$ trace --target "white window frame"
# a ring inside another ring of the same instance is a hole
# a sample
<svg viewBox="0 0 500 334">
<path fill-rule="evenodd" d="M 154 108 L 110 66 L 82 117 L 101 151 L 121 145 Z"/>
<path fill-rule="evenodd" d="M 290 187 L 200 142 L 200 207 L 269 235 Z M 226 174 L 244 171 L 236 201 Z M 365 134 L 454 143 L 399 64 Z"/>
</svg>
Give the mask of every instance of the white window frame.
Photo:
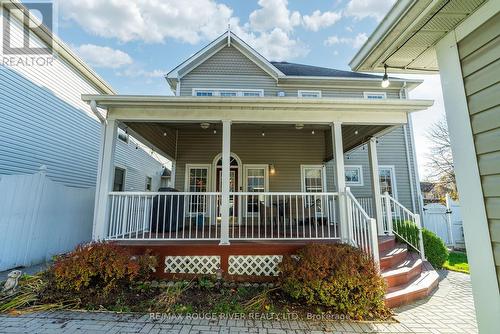
<svg viewBox="0 0 500 334">
<path fill-rule="evenodd" d="M 393 192 L 392 196 L 396 199 L 398 199 L 397 185 L 396 180 L 396 173 L 395 166 L 393 165 L 379 165 L 379 173 L 378 180 L 380 183 L 380 171 L 383 169 L 387 169 L 391 170 L 391 182 L 393 183 L 392 188 L 393 186 Z"/>
<path fill-rule="evenodd" d="M 127 169 L 124 165 L 114 165 L 113 172 L 113 187 L 114 189 L 115 179 L 115 171 L 117 168 L 122 170 L 124 171 L 123 178 L 123 188 L 122 192 L 127 191 L 126 187 Z M 132 190 L 131 188 L 130 190 Z"/>
<path fill-rule="evenodd" d="M 251 169 L 263 169 L 264 171 L 264 192 L 268 192 L 269 190 L 269 165 L 267 164 L 244 164 L 243 167 L 243 192 L 249 192 L 248 187 L 248 170 Z M 259 213 L 255 213 L 247 212 L 247 203 L 242 203 L 244 210 L 244 215 L 247 217 L 257 216 L 258 214 Z M 260 192 L 256 192 L 257 195 Z"/>
<path fill-rule="evenodd" d="M 129 143 L 129 136 L 125 130 L 121 128 L 118 128 L 117 131 L 117 139 L 121 142 L 127 144 Z M 125 140 L 123 140 L 121 136 L 125 135 Z"/>
<path fill-rule="evenodd" d="M 303 98 L 321 98 L 322 96 L 322 92 L 319 90 L 298 90 L 298 97 Z M 303 94 L 305 93 L 309 93 L 309 94 L 313 93 L 318 95 L 319 96 L 313 97 L 304 97 Z"/>
<path fill-rule="evenodd" d="M 258 96 L 251 96 L 254 97 L 263 97 L 264 95 L 264 90 L 262 89 L 241 89 L 219 88 L 193 88 L 192 91 L 192 96 L 196 97 L 198 92 L 211 92 L 212 96 L 216 96 L 220 97 L 221 96 L 221 92 L 236 92 L 236 96 L 234 97 L 245 97 L 244 94 L 246 92 L 258 93 Z"/>
<path fill-rule="evenodd" d="M 301 190 L 304 194 L 306 192 L 305 179 L 305 170 L 315 168 L 320 169 L 321 173 L 321 185 L 322 189 L 321 192 L 324 192 L 325 190 L 324 188 L 325 184 L 324 179 L 325 181 L 324 166 L 322 165 L 301 165 Z"/>
<path fill-rule="evenodd" d="M 387 99 L 387 93 L 385 92 L 363 92 L 363 95 L 365 99 L 370 99 L 370 96 L 378 96 L 378 97 L 374 99 Z"/>
<path fill-rule="evenodd" d="M 185 187 L 184 185 L 185 192 L 190 192 L 189 187 L 189 173 L 190 169 L 207 169 L 207 190 L 205 191 L 210 192 L 211 190 L 211 183 L 212 185 L 211 179 L 212 169 L 210 164 L 186 164 L 185 169 Z"/>
<path fill-rule="evenodd" d="M 145 191 L 147 191 L 152 192 L 153 190 L 153 177 L 149 176 L 146 176 L 145 179 Z M 148 181 L 149 180 L 151 180 L 150 186 L 150 190 L 147 189 Z"/>
<path fill-rule="evenodd" d="M 347 181 L 347 180 L 345 181 L 346 185 L 353 186 L 364 186 L 363 171 L 363 166 L 361 165 L 345 165 L 344 168 L 346 174 L 348 168 L 357 169 L 359 170 L 359 173 L 360 177 L 358 182 Z"/>
</svg>

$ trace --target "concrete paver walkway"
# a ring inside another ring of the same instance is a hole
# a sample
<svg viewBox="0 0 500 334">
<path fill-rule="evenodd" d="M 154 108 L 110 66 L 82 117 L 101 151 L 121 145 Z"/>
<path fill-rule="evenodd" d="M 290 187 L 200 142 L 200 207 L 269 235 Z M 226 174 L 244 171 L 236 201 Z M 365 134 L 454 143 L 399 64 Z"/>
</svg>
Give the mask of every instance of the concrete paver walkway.
<svg viewBox="0 0 500 334">
<path fill-rule="evenodd" d="M 463 333 L 472 334 L 477 332 L 470 280 L 468 275 L 459 273 L 440 271 L 441 280 L 439 289 L 430 297 L 407 306 L 402 307 L 396 310 L 396 318 L 398 322 L 386 323 L 335 322 L 329 321 L 305 321 L 284 320 L 276 321 L 258 320 L 171 318 L 151 319 L 150 315 L 78 312 L 72 312 L 62 311 L 24 315 L 15 317 L 0 315 L 0 333 L 101 333 L 105 334 L 120 333 L 146 333 L 150 334 L 163 333 L 272 333 L 424 333 Z"/>
</svg>

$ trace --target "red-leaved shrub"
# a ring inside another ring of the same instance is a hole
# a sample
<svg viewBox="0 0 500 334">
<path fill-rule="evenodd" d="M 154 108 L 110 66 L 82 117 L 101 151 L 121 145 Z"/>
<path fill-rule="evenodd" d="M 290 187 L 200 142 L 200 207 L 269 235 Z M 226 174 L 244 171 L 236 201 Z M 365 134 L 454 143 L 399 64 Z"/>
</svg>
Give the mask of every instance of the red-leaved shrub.
<svg viewBox="0 0 500 334">
<path fill-rule="evenodd" d="M 144 280 L 148 278 L 152 268 L 155 268 L 157 261 L 156 257 L 152 256 L 148 253 L 140 256 L 133 256 L 126 248 L 110 243 L 97 242 L 78 246 L 75 250 L 68 254 L 58 258 L 50 270 L 57 289 L 61 291 L 66 291 L 71 293 L 86 294 L 93 292 L 106 296 L 115 291 L 126 289 L 135 280 Z"/>
<path fill-rule="evenodd" d="M 385 284 L 371 258 L 357 248 L 344 244 L 329 244 L 313 243 L 304 247 L 295 255 L 284 257 L 280 267 L 280 281 L 282 290 L 293 298 L 304 302 L 308 304 L 324 306 L 330 311 L 355 319 L 366 319 L 384 317 L 389 313 L 384 304 Z"/>
</svg>

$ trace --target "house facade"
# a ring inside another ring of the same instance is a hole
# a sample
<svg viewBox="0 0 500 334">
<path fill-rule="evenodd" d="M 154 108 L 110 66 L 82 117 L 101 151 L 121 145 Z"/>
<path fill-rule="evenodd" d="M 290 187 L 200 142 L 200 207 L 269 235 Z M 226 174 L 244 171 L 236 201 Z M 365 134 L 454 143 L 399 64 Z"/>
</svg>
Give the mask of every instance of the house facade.
<svg viewBox="0 0 500 334">
<path fill-rule="evenodd" d="M 461 208 L 467 254 L 470 265 L 473 294 L 479 329 L 480 333 L 497 333 L 500 310 L 500 163 L 500 114 L 499 110 L 500 46 L 500 2 L 491 0 L 451 1 L 429 1 L 412 0 L 398 2 L 389 12 L 372 35 L 351 62 L 351 66 L 355 71 L 372 72 L 382 72 L 385 65 L 391 72 L 440 73 L 441 82 Z"/>
<path fill-rule="evenodd" d="M 43 262 L 55 254 L 71 250 L 76 244 L 91 240 L 93 213 L 102 127 L 100 120 L 88 104 L 81 100 L 81 94 L 115 94 L 112 88 L 62 42 L 47 29 L 35 29 L 37 23 L 23 20 L 23 4 L 3 1 L 1 5 L 1 26 L 9 20 L 10 24 L 9 36 L 12 45 L 23 45 L 23 36 L 29 36 L 29 45 L 39 48 L 52 48 L 52 53 L 40 54 L 34 49 L 27 49 L 23 54 L 12 54 L 2 48 L 0 71 L 0 226 L 3 232 L 0 238 L 0 270 L 6 270 L 17 266 Z M 117 135 L 116 154 L 113 164 L 116 171 L 116 189 L 133 191 L 158 190 L 164 166 L 147 151 L 143 145 L 127 134 L 120 131 Z M 68 217 L 77 227 L 68 230 Z M 19 238 L 25 239 L 27 243 L 19 244 Z M 50 232 L 54 230 L 58 231 L 57 236 Z"/>
<path fill-rule="evenodd" d="M 151 248 L 161 258 L 157 275 L 212 274 L 219 272 L 233 279 L 276 275 L 281 256 L 293 252 L 308 242 L 345 242 L 360 248 L 372 256 L 392 288 L 385 297 L 388 305 L 394 306 L 428 294 L 437 285 L 437 275 L 426 262 L 422 244 L 409 244 L 420 256 L 413 258 L 406 246 L 396 252 L 394 220 L 412 221 L 419 226 L 419 200 L 411 132 L 408 128 L 409 113 L 427 109 L 433 101 L 407 99 L 407 91 L 421 82 L 394 78 L 390 88 L 381 89 L 379 76 L 284 62 L 269 62 L 232 32 L 227 31 L 165 76 L 176 96 L 147 96 L 94 94 L 81 97 L 93 107 L 106 109 L 106 126 L 100 163 L 101 176 L 94 225 L 94 238 L 117 242 L 139 253 Z M 172 189 L 154 193 L 131 191 L 113 191 L 113 161 L 116 151 L 116 134 L 121 128 L 172 160 Z M 406 260 L 404 273 L 390 269 Z"/>
</svg>

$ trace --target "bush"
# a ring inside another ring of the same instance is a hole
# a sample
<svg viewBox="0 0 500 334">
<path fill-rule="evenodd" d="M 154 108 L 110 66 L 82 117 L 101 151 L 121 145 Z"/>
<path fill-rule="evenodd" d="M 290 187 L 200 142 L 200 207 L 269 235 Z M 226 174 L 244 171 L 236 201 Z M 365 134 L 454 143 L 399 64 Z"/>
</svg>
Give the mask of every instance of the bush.
<svg viewBox="0 0 500 334">
<path fill-rule="evenodd" d="M 293 256 L 285 256 L 280 266 L 280 281 L 282 290 L 293 298 L 309 304 L 319 305 L 328 307 L 331 311 L 357 319 L 380 317 L 386 316 L 388 312 L 384 305 L 385 283 L 370 257 L 357 248 L 343 244 L 316 244 L 308 244 Z"/>
<path fill-rule="evenodd" d="M 448 258 L 449 253 L 447 248 L 442 239 L 440 238 L 434 233 L 424 228 L 422 231 L 425 254 L 427 259 L 435 269 L 442 269 L 443 265 Z"/>
<path fill-rule="evenodd" d="M 84 245 L 80 245 L 72 252 L 57 259 L 49 272 L 53 279 L 57 289 L 63 292 L 73 293 L 86 295 L 93 293 L 108 296 L 112 293 L 128 288 L 131 282 L 135 280 L 144 280 L 148 278 L 152 268 L 156 267 L 156 257 L 152 256 L 148 253 L 141 256 L 133 257 L 127 249 L 110 243 L 91 243 Z"/>
<path fill-rule="evenodd" d="M 425 255 L 427 259 L 435 269 L 441 269 L 448 256 L 448 251 L 442 239 L 440 238 L 433 232 L 423 228 L 422 231 L 423 240 Z M 419 232 L 416 224 L 410 221 L 401 221 L 395 220 L 393 224 L 395 232 L 398 234 L 396 237 L 398 241 L 403 242 L 407 241 L 418 247 L 419 243 Z M 411 247 L 410 250 L 414 250 Z"/>
</svg>

